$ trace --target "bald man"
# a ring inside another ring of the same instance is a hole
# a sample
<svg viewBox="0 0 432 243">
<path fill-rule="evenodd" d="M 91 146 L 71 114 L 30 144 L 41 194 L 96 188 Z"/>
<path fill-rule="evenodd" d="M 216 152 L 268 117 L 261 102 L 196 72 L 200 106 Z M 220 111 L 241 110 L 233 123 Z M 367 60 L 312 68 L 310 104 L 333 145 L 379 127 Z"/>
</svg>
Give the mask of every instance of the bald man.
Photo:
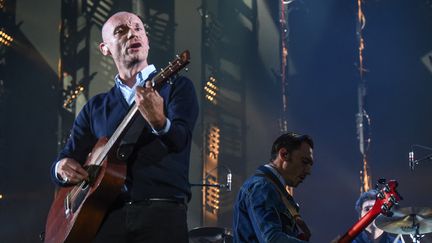
<svg viewBox="0 0 432 243">
<path fill-rule="evenodd" d="M 101 53 L 112 58 L 119 72 L 114 79 L 116 85 L 107 92 L 94 96 L 82 109 L 74 122 L 70 137 L 52 167 L 52 179 L 58 186 L 69 186 L 74 185 L 88 178 L 88 173 L 82 166 L 98 139 L 102 137 L 110 137 L 121 122 L 132 104 L 136 102 L 141 116 L 136 120 L 141 120 L 143 129 L 129 131 L 131 140 L 121 142 L 128 153 L 125 160 L 127 164 L 127 178 L 122 191 L 110 208 L 93 242 L 188 242 L 186 211 L 186 203 L 192 198 L 188 178 L 192 131 L 198 115 L 198 103 L 192 82 L 188 78 L 181 76 L 177 77 L 172 84 L 164 84 L 159 91 L 153 89 L 147 81 L 156 74 L 154 65 L 148 65 L 149 41 L 142 21 L 135 14 L 127 12 L 118 12 L 108 19 L 102 29 L 103 42 L 99 45 Z"/>
</svg>

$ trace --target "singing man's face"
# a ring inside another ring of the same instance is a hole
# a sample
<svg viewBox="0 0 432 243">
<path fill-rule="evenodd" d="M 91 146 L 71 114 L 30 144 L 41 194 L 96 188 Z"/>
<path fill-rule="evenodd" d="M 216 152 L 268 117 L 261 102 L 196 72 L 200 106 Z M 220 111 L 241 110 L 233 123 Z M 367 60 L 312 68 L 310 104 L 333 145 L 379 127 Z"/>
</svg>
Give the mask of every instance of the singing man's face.
<svg viewBox="0 0 432 243">
<path fill-rule="evenodd" d="M 127 67 L 140 62 L 147 62 L 149 48 L 149 44 L 143 23 L 136 15 L 125 12 L 121 12 L 110 17 L 103 27 L 102 31 L 103 43 L 101 44 L 107 48 L 102 47 L 101 50 L 104 55 L 111 55 L 117 66 L 121 65 Z M 103 50 L 107 50 L 106 54 Z"/>
</svg>

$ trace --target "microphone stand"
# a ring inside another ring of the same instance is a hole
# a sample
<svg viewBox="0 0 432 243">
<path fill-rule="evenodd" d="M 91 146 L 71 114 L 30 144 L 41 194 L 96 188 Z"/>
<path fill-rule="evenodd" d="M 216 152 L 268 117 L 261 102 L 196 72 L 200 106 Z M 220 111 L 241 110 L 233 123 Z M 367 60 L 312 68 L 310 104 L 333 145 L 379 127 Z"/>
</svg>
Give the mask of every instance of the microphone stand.
<svg viewBox="0 0 432 243">
<path fill-rule="evenodd" d="M 415 166 L 416 165 L 420 164 L 418 163 L 421 162 L 425 161 L 430 160 L 432 161 L 432 153 L 430 154 L 425 156 L 419 159 L 413 161 L 411 166 L 413 171 Z"/>
<path fill-rule="evenodd" d="M 208 179 L 212 172 L 220 167 L 224 169 L 226 173 L 226 179 L 227 179 L 225 184 L 219 183 L 209 184 L 211 183 L 190 183 L 188 184 L 192 187 L 197 187 L 195 186 L 202 187 L 210 187 L 221 188 L 225 188 L 227 192 L 231 192 L 232 182 L 232 173 L 230 169 L 226 166 L 224 165 L 220 165 L 205 173 L 207 174 L 206 175 L 203 180 L 203 181 L 208 182 Z M 230 235 L 229 233 L 224 232 L 219 236 L 221 236 L 224 243 L 226 242 L 230 242 L 233 240 L 227 241 L 227 240 Z M 206 203 L 208 202 L 203 202 L 203 206 L 208 204 Z M 206 190 L 202 191 L 204 192 L 206 196 Z M 203 239 L 206 243 L 208 241 L 204 239 Z M 219 239 L 218 242 L 220 242 Z"/>
<path fill-rule="evenodd" d="M 421 162 L 429 160 L 432 161 L 432 153 L 425 156 L 419 159 L 415 159 L 411 160 L 411 156 L 415 157 L 414 156 L 414 147 L 417 147 L 426 150 L 432 151 L 432 148 L 421 145 L 415 144 L 411 146 L 410 159 L 410 164 L 411 171 L 414 171 L 414 167 L 420 163 Z M 411 154 L 412 152 L 412 156 Z"/>
<path fill-rule="evenodd" d="M 214 187 L 221 188 L 225 188 L 228 186 L 225 184 L 211 184 L 195 183 L 190 183 L 190 186 L 194 186 L 207 187 Z"/>
<path fill-rule="evenodd" d="M 225 188 L 228 190 L 226 191 L 231 191 L 231 185 L 232 175 L 231 170 L 227 167 L 223 165 L 221 165 L 212 169 L 211 171 L 207 172 L 207 176 L 203 179 L 206 181 L 211 172 L 220 167 L 224 168 L 226 170 L 227 174 L 227 183 L 224 184 L 220 183 L 213 184 L 203 183 L 190 183 L 190 186 L 193 187 L 197 186 L 202 187 L 212 187 L 221 188 Z"/>
</svg>

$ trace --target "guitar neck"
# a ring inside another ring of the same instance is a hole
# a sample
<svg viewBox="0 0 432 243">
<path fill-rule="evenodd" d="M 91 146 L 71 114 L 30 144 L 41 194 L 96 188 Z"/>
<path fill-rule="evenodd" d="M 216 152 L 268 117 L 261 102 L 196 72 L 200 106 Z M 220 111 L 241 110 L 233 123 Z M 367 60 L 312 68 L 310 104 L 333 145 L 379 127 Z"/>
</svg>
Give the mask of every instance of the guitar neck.
<svg viewBox="0 0 432 243">
<path fill-rule="evenodd" d="M 134 104 L 125 117 L 114 133 L 110 138 L 107 143 L 104 147 L 103 151 L 101 152 L 95 161 L 95 165 L 101 165 L 104 159 L 111 150 L 116 143 L 117 142 L 118 142 L 120 137 L 124 132 L 134 116 L 138 113 L 138 107 L 134 102 Z"/>
<path fill-rule="evenodd" d="M 338 242 L 339 243 L 349 243 L 362 231 L 379 215 L 379 213 L 375 213 L 369 212 L 369 213 L 365 215 L 356 223 L 342 236 Z"/>
</svg>

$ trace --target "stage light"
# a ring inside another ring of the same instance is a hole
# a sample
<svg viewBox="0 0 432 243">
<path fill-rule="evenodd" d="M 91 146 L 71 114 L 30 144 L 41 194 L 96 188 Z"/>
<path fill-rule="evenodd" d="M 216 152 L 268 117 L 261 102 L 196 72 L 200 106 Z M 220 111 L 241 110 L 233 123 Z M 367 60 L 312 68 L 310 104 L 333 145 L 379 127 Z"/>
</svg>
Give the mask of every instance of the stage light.
<svg viewBox="0 0 432 243">
<path fill-rule="evenodd" d="M 220 130 L 218 126 L 214 124 L 210 124 L 206 135 L 207 139 L 207 151 L 208 151 L 206 164 L 206 168 L 210 166 L 215 168 L 206 173 L 204 178 L 205 184 L 212 185 L 215 186 L 207 186 L 203 195 L 203 202 L 206 211 L 216 217 L 219 209 L 219 203 L 220 191 L 218 179 L 217 172 L 218 159 L 220 144 Z"/>
<path fill-rule="evenodd" d="M 3 28 L 1 31 L 0 29 L 0 43 L 1 45 L 10 46 L 14 39 L 11 36 L 4 32 Z"/>
<path fill-rule="evenodd" d="M 217 104 L 217 101 L 216 96 L 217 98 L 219 88 L 218 88 L 216 84 L 217 82 L 216 78 L 215 78 L 212 76 L 210 76 L 204 88 L 205 94 L 206 99 L 211 103 L 215 105 Z"/>
<path fill-rule="evenodd" d="M 206 204 L 209 209 L 208 211 L 212 212 L 213 214 L 217 214 L 217 213 L 219 209 L 219 205 L 220 201 L 219 202 L 220 193 L 220 189 L 216 187 L 207 187 L 206 192 Z M 210 176 L 207 178 L 207 183 L 210 184 L 218 184 L 216 177 Z"/>
<path fill-rule="evenodd" d="M 85 89 L 83 85 L 81 84 L 80 84 L 75 87 L 76 88 L 70 87 L 70 88 L 67 92 L 66 90 L 66 95 L 63 106 L 65 108 L 70 108 L 70 107 L 72 104 L 77 98 Z"/>
<path fill-rule="evenodd" d="M 220 130 L 217 126 L 213 125 L 212 125 L 209 130 L 208 139 L 208 143 L 209 157 L 213 159 L 217 162 L 218 159 L 220 138 Z"/>
</svg>

